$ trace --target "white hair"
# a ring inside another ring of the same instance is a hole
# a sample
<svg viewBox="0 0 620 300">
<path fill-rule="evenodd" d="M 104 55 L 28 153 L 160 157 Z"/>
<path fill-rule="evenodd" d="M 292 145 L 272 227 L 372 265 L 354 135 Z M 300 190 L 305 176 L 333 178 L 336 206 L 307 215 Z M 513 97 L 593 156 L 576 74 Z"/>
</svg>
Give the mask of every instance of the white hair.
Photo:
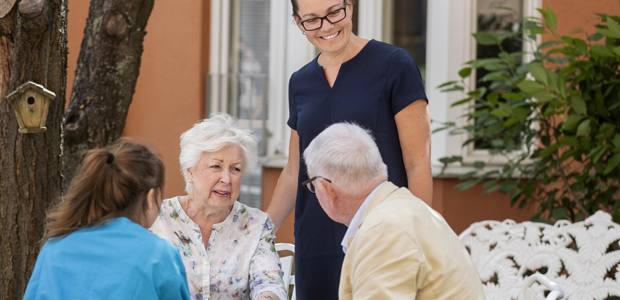
<svg viewBox="0 0 620 300">
<path fill-rule="evenodd" d="M 368 188 L 372 184 L 382 178 L 387 179 L 387 167 L 383 161 L 378 148 L 370 132 L 355 124 L 349 123 L 337 123 L 330 126 L 314 138 L 304 152 L 303 156 L 310 176 L 323 176 L 331 181 L 349 195 L 353 195 Z"/>
<path fill-rule="evenodd" d="M 193 185 L 189 183 L 186 171 L 196 166 L 201 157 L 204 152 L 216 152 L 229 145 L 234 145 L 238 146 L 243 150 L 244 162 L 244 173 L 248 173 L 256 165 L 257 159 L 257 140 L 250 130 L 239 126 L 237 121 L 227 114 L 223 113 L 213 113 L 209 118 L 196 123 L 193 127 L 182 134 L 180 143 L 181 151 L 179 159 L 180 161 L 181 172 L 186 183 L 185 191 L 190 195 L 193 191 Z"/>
</svg>

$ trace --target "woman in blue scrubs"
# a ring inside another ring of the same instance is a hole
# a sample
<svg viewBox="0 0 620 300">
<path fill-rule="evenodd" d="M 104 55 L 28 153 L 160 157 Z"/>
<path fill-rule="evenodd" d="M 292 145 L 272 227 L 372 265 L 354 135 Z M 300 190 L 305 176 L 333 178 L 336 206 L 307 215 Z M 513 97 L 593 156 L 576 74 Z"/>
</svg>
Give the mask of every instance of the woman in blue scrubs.
<svg viewBox="0 0 620 300">
<path fill-rule="evenodd" d="M 147 230 L 158 216 L 164 182 L 164 166 L 160 159 L 144 146 L 132 142 L 122 141 L 103 149 L 90 150 L 85 157 L 80 171 L 64 200 L 48 213 L 44 239 L 45 243 L 37 259 L 34 270 L 25 293 L 24 299 L 190 299 L 184 266 L 177 248 Z"/>
<path fill-rule="evenodd" d="M 339 122 L 353 122 L 371 131 L 378 145 L 384 161 L 388 166 L 389 180 L 400 186 L 407 187 L 419 198 L 430 204 L 432 199 L 432 180 L 430 164 L 430 120 L 428 110 L 428 103 L 419 69 L 407 51 L 382 42 L 360 38 L 352 32 L 352 21 L 353 3 L 349 0 L 292 0 L 294 18 L 299 28 L 309 41 L 321 51 L 317 57 L 292 75 L 289 84 L 289 119 L 287 123 L 291 129 L 288 161 L 280 177 L 268 212 L 271 216 L 277 229 L 295 207 L 295 272 L 297 299 L 337 299 L 341 265 L 344 257 L 341 244 L 346 227 L 330 220 L 318 204 L 315 196 L 299 186 L 309 177 L 301 154 L 316 135 L 330 125 Z"/>
</svg>

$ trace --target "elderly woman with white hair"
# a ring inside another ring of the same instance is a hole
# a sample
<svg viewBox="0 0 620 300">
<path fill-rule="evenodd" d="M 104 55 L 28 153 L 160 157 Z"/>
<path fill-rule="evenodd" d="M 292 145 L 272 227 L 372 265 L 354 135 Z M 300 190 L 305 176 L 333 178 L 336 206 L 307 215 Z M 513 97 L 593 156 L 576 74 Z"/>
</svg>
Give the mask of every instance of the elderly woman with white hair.
<svg viewBox="0 0 620 300">
<path fill-rule="evenodd" d="M 180 159 L 181 171 L 186 183 L 186 195 L 163 200 L 160 214 L 150 229 L 154 233 L 171 242 L 180 250 L 186 270 L 191 299 L 238 299 L 283 300 L 288 298 L 285 291 L 279 259 L 274 244 L 273 222 L 266 213 L 238 202 L 243 174 L 248 172 L 256 165 L 257 156 L 256 152 L 257 142 L 250 130 L 240 127 L 234 119 L 226 114 L 214 114 L 209 118 L 196 124 L 181 136 L 181 150 Z"/>
</svg>

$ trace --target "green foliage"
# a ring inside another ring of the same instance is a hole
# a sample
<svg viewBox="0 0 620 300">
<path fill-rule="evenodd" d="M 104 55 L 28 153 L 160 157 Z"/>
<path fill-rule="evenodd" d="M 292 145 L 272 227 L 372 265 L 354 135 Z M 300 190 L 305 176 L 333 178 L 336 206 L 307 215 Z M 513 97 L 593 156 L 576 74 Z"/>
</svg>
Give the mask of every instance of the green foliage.
<svg viewBox="0 0 620 300">
<path fill-rule="evenodd" d="M 482 182 L 485 192 L 497 191 L 511 195 L 511 205 L 521 208 L 534 204 L 539 208 L 533 219 L 551 222 L 561 219 L 581 220 L 601 209 L 611 213 L 616 221 L 620 221 L 618 182 L 620 178 L 620 23 L 620 17 L 598 14 L 597 33 L 588 34 L 578 28 L 573 36 L 559 36 L 556 32 L 557 20 L 555 15 L 548 7 L 540 11 L 542 18 L 525 18 L 519 31 L 504 35 L 491 31 L 472 34 L 481 47 L 497 47 L 499 51 L 497 57 L 485 57 L 468 62 L 459 73 L 461 80 L 442 84 L 443 90 L 461 92 L 466 96 L 452 105 L 466 108 L 463 117 L 468 120 L 467 125 L 460 127 L 453 123 L 446 124 L 442 130 L 465 133 L 469 137 L 462 146 L 482 145 L 493 154 L 505 157 L 508 162 L 503 168 L 490 170 L 481 162 L 473 163 L 474 171 L 462 176 L 458 188 L 464 190 Z M 524 51 L 513 51 L 504 47 L 507 38 L 518 39 L 535 59 L 527 62 L 522 61 Z M 454 156 L 441 159 L 444 164 L 462 163 L 462 157 Z M 535 43 L 543 33 L 554 38 L 541 44 Z M 477 88 L 473 90 L 469 87 L 468 80 L 477 80 Z M 484 75 L 476 79 L 476 73 Z"/>
</svg>

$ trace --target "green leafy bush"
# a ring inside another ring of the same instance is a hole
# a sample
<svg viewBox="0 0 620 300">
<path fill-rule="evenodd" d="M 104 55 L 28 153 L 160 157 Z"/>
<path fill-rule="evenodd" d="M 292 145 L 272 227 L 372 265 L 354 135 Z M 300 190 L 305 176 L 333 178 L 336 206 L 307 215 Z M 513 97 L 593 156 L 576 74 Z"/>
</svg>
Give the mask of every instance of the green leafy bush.
<svg viewBox="0 0 620 300">
<path fill-rule="evenodd" d="M 462 176 L 459 188 L 465 189 L 481 183 L 486 192 L 498 191 L 511 194 L 511 204 L 521 208 L 534 204 L 538 209 L 534 219 L 552 222 L 560 219 L 581 220 L 601 209 L 613 214 L 615 222 L 620 221 L 618 183 L 620 176 L 620 27 L 620 17 L 598 14 L 596 33 L 590 34 L 576 28 L 569 37 L 556 34 L 556 15 L 548 7 L 540 11 L 542 18 L 523 18 L 519 30 L 505 34 L 478 32 L 473 35 L 479 45 L 499 47 L 498 57 L 482 58 L 468 62 L 459 73 L 461 80 L 448 82 L 440 86 L 445 91 L 458 91 L 465 95 L 465 99 L 455 102 L 452 106 L 467 106 L 463 117 L 468 120 L 467 125 L 458 127 L 454 122 L 445 124 L 452 134 L 467 134 L 468 138 L 462 147 L 472 144 L 483 145 L 493 154 L 505 157 L 509 162 L 501 168 L 490 169 L 481 161 L 474 163 L 475 171 Z M 525 51 L 510 51 L 503 46 L 508 39 L 517 39 L 525 45 Z M 477 80 L 476 89 L 468 88 L 467 79 L 480 72 L 485 74 Z M 457 156 L 441 158 L 445 164 L 458 163 L 463 158 Z M 536 43 L 544 33 L 553 38 L 542 44 Z M 526 52 L 533 55 L 530 61 L 522 61 Z"/>
</svg>

